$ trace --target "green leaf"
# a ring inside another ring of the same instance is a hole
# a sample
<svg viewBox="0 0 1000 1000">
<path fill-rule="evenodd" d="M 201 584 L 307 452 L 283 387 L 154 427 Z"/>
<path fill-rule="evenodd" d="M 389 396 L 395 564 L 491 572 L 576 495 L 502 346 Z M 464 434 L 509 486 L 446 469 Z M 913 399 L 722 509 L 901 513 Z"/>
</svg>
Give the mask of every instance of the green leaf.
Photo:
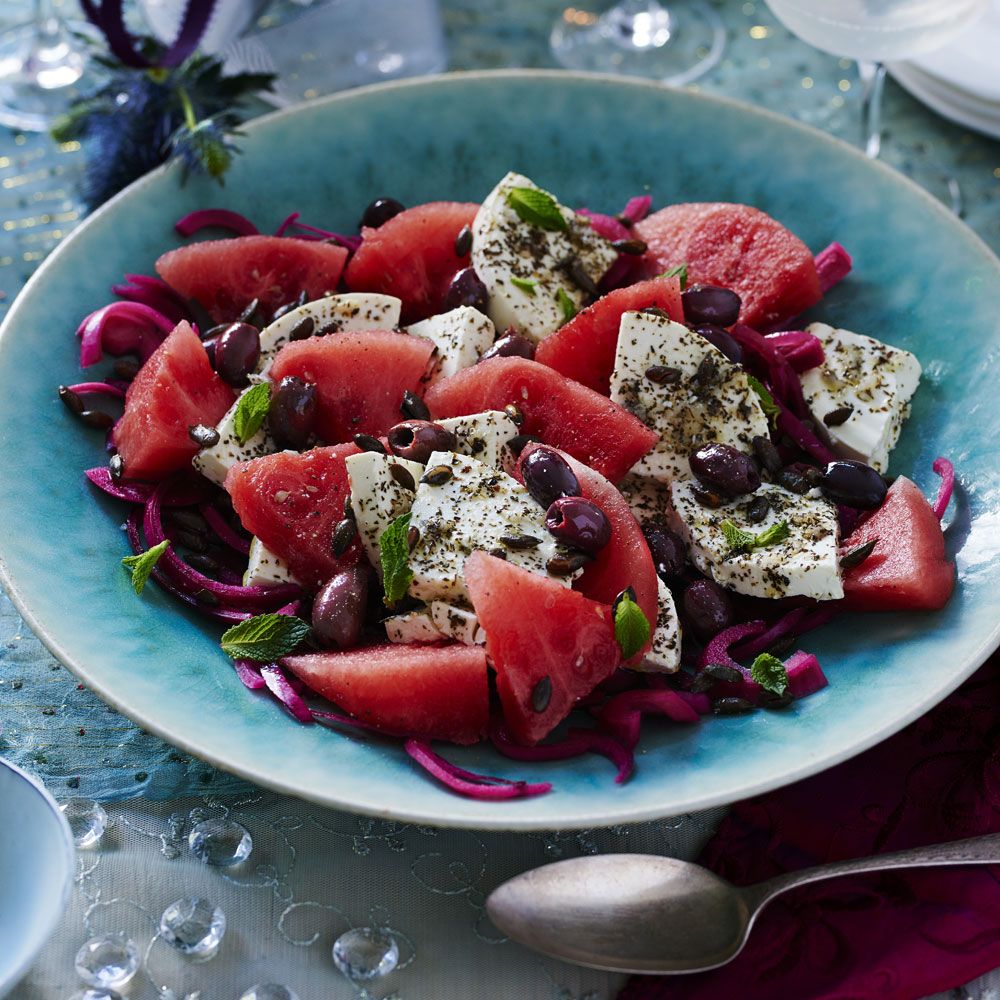
<svg viewBox="0 0 1000 1000">
<path fill-rule="evenodd" d="M 382 533 L 379 539 L 380 560 L 383 576 L 384 602 L 387 607 L 392 607 L 405 596 L 413 577 L 413 573 L 409 565 L 409 548 L 408 537 L 411 513 L 406 513 L 394 519 Z"/>
<path fill-rule="evenodd" d="M 270 407 L 270 383 L 263 382 L 255 385 L 241 395 L 234 416 L 234 431 L 240 444 L 245 444 L 261 427 Z"/>
<path fill-rule="evenodd" d="M 767 389 L 758 379 L 751 375 L 747 375 L 748 381 L 752 390 L 758 395 L 761 405 L 766 417 L 771 420 L 778 415 L 779 409 L 771 394 Z"/>
<path fill-rule="evenodd" d="M 688 267 L 687 262 L 670 268 L 663 273 L 660 277 L 678 277 L 681 291 L 685 289 L 688 279 Z"/>
<path fill-rule="evenodd" d="M 533 279 L 528 279 L 512 276 L 510 279 L 511 284 L 525 292 L 532 297 L 536 295 L 536 290 L 537 281 Z"/>
<path fill-rule="evenodd" d="M 762 547 L 778 543 L 788 538 L 790 533 L 790 529 L 787 520 L 783 520 L 773 525 L 757 535 L 754 541 L 755 547 Z"/>
<path fill-rule="evenodd" d="M 762 653 L 756 657 L 751 666 L 750 671 L 752 679 L 764 689 L 780 697 L 785 694 L 789 682 L 786 668 L 782 661 L 773 655 L 766 653 Z"/>
<path fill-rule="evenodd" d="M 563 314 L 564 322 L 570 322 L 576 315 L 578 310 L 572 299 L 566 291 L 561 287 L 557 290 L 556 297 L 557 302 L 561 309 Z"/>
<path fill-rule="evenodd" d="M 307 635 L 310 625 L 297 617 L 273 613 L 255 616 L 228 629 L 223 635 L 221 641 L 222 650 L 233 659 L 248 659 L 260 662 L 272 662 L 292 652 Z"/>
<path fill-rule="evenodd" d="M 122 564 L 131 570 L 131 582 L 136 595 L 141 595 L 154 567 L 171 543 L 166 539 L 141 554 L 123 557 Z"/>
<path fill-rule="evenodd" d="M 507 203 L 523 221 L 549 231 L 565 231 L 569 226 L 555 199 L 546 192 L 535 188 L 523 187 L 513 187 L 507 193 Z"/>
<path fill-rule="evenodd" d="M 634 599 L 634 594 L 629 590 L 624 591 L 616 598 L 613 611 L 615 638 L 621 650 L 623 659 L 629 659 L 642 649 L 650 639 L 651 631 L 650 624 L 642 610 Z"/>
<path fill-rule="evenodd" d="M 720 526 L 729 548 L 729 555 L 747 552 L 754 547 L 756 535 L 739 528 L 732 520 L 727 519 L 722 521 Z"/>
</svg>

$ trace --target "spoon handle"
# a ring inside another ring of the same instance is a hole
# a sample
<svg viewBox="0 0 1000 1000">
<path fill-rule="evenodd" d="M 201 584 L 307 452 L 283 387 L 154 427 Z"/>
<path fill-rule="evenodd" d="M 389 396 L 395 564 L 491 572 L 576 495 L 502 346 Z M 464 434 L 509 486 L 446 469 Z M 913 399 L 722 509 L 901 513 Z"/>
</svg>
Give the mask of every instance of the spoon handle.
<svg viewBox="0 0 1000 1000">
<path fill-rule="evenodd" d="M 1000 863 L 1000 834 L 991 834 L 966 839 L 857 859 L 853 859 L 788 873 L 746 888 L 743 893 L 751 910 L 756 910 L 777 895 L 797 886 L 844 875 L 903 868 L 959 864 L 981 864 Z"/>
</svg>

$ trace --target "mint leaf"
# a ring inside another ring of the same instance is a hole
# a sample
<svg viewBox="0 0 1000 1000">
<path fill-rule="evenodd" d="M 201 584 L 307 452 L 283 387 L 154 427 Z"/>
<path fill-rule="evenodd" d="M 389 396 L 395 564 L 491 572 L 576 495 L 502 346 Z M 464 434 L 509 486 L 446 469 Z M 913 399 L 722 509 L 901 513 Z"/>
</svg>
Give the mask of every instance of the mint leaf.
<svg viewBox="0 0 1000 1000">
<path fill-rule="evenodd" d="M 727 519 L 722 521 L 720 526 L 729 548 L 729 555 L 747 552 L 755 546 L 755 535 L 740 528 L 731 520 Z"/>
<path fill-rule="evenodd" d="M 240 397 L 234 416 L 233 427 L 240 445 L 245 444 L 261 427 L 270 407 L 270 385 L 266 382 L 261 382 L 246 391 Z"/>
<path fill-rule="evenodd" d="M 512 276 L 510 279 L 511 284 L 525 292 L 531 296 L 535 296 L 537 281 L 533 279 L 528 279 Z"/>
<path fill-rule="evenodd" d="M 790 533 L 790 529 L 787 521 L 783 520 L 762 531 L 755 537 L 754 544 L 755 547 L 762 547 L 781 542 L 788 538 Z"/>
<path fill-rule="evenodd" d="M 136 595 L 141 595 L 155 565 L 170 544 L 169 539 L 164 540 L 143 553 L 125 557 L 121 560 L 123 565 L 131 570 L 131 582 Z"/>
<path fill-rule="evenodd" d="M 661 277 L 678 277 L 681 291 L 685 289 L 688 279 L 688 267 L 687 262 L 670 268 L 661 275 Z"/>
<path fill-rule="evenodd" d="M 223 635 L 221 641 L 222 650 L 233 659 L 249 659 L 258 662 L 272 662 L 292 652 L 309 632 L 309 624 L 295 616 L 270 613 L 255 616 L 228 629 Z"/>
<path fill-rule="evenodd" d="M 383 574 L 384 602 L 387 607 L 392 607 L 405 596 L 413 577 L 413 573 L 409 566 L 409 548 L 408 537 L 411 513 L 406 513 L 394 519 L 382 533 L 379 539 L 380 561 Z"/>
<path fill-rule="evenodd" d="M 535 188 L 523 187 L 514 187 L 508 191 L 506 201 L 523 221 L 549 231 L 565 231 L 569 226 L 554 198 L 546 192 Z"/>
<path fill-rule="evenodd" d="M 576 315 L 578 310 L 572 299 L 566 291 L 560 287 L 557 291 L 556 296 L 556 300 L 561 309 L 563 314 L 564 322 L 570 322 Z"/>
<path fill-rule="evenodd" d="M 748 381 L 752 390 L 758 395 L 761 405 L 766 417 L 771 420 L 779 414 L 779 408 L 775 402 L 773 397 L 767 389 L 758 379 L 751 375 L 747 375 Z"/>
<path fill-rule="evenodd" d="M 649 622 L 634 598 L 634 594 L 630 588 L 617 595 L 613 608 L 615 638 L 621 650 L 623 659 L 629 659 L 642 649 L 650 639 L 651 631 Z"/>
<path fill-rule="evenodd" d="M 751 666 L 750 671 L 752 679 L 764 689 L 780 697 L 785 694 L 789 682 L 786 668 L 782 661 L 773 655 L 766 653 L 762 653 L 756 657 Z"/>
</svg>

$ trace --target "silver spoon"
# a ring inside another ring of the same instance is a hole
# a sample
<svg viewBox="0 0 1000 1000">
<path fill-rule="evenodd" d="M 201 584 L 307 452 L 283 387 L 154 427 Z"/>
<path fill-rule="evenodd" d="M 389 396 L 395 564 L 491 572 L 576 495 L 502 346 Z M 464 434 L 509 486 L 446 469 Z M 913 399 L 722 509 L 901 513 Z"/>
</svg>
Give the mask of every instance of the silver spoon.
<svg viewBox="0 0 1000 1000">
<path fill-rule="evenodd" d="M 842 875 L 890 869 L 944 865 L 1000 863 L 1000 833 L 926 847 L 835 863 L 782 875 L 748 887 L 737 888 L 700 865 L 667 857 L 637 854 L 610 854 L 565 860 L 523 873 L 499 886 L 487 900 L 487 911 L 494 924 L 508 937 L 536 951 L 571 963 L 617 972 L 667 974 L 702 971 L 724 965 L 739 954 L 760 911 L 776 896 L 797 886 Z"/>
</svg>

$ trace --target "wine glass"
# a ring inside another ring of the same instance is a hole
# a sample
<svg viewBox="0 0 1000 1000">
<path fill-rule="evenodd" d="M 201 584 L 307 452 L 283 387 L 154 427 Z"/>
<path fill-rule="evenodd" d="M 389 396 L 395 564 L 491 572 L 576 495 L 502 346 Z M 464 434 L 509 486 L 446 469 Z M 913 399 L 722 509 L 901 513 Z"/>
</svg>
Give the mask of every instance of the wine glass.
<svg viewBox="0 0 1000 1000">
<path fill-rule="evenodd" d="M 651 77 L 671 85 L 682 86 L 698 78 L 718 63 L 725 46 L 725 31 L 718 15 L 705 0 L 671 0 L 669 6 L 656 0 L 620 0 L 599 14 L 570 6 L 564 10 L 553 26 L 550 42 L 554 56 L 565 68 L 619 73 Z"/>
<path fill-rule="evenodd" d="M 990 0 L 838 0 L 837 4 L 825 0 L 765 0 L 780 22 L 804 41 L 827 52 L 856 60 L 863 87 L 862 98 L 863 143 L 867 156 L 877 159 L 881 146 L 881 110 L 886 61 L 910 58 L 946 45 L 987 9 Z"/>
<path fill-rule="evenodd" d="M 63 18 L 52 0 L 34 0 L 31 20 L 0 33 L 0 124 L 27 131 L 45 131 L 59 114 L 65 112 L 76 95 L 74 87 L 84 73 L 87 56 L 79 33 L 88 30 L 82 25 L 71 24 Z"/>
</svg>

